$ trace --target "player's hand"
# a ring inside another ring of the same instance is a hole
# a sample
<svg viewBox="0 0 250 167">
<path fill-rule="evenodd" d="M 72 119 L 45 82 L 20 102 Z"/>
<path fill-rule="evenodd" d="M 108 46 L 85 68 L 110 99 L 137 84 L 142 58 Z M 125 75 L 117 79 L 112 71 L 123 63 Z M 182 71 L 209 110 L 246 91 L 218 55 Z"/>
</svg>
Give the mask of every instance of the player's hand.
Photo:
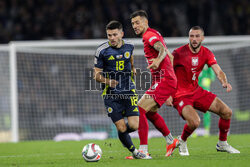
<svg viewBox="0 0 250 167">
<path fill-rule="evenodd" d="M 232 87 L 230 83 L 226 83 L 222 84 L 223 88 L 227 88 L 226 89 L 227 92 L 231 92 L 232 91 Z"/>
<path fill-rule="evenodd" d="M 118 84 L 119 82 L 115 80 L 111 79 L 109 82 L 109 86 L 113 88 L 115 88 Z"/>
<path fill-rule="evenodd" d="M 157 70 L 160 64 L 158 61 L 158 59 L 154 59 L 154 58 L 149 61 L 152 61 L 152 64 L 147 67 L 147 69 L 154 69 L 155 70 L 156 68 Z"/>
<path fill-rule="evenodd" d="M 136 68 L 133 67 L 132 70 L 134 77 L 137 73 L 136 72 Z"/>
<path fill-rule="evenodd" d="M 173 106 L 173 99 L 171 95 L 166 101 L 165 104 L 168 106 Z"/>
</svg>

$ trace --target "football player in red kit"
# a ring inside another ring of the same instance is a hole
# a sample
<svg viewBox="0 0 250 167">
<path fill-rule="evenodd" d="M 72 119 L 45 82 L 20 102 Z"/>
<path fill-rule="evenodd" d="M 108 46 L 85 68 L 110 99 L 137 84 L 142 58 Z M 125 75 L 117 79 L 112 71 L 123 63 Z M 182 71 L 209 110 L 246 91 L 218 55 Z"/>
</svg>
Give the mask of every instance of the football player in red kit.
<svg viewBox="0 0 250 167">
<path fill-rule="evenodd" d="M 226 88 L 227 93 L 228 92 L 232 91 L 232 87 L 228 81 L 226 76 L 218 64 L 213 53 L 206 47 L 202 46 L 202 42 L 204 39 L 204 32 L 202 28 L 198 26 L 195 26 L 190 29 L 189 34 L 189 44 L 187 44 L 178 48 L 173 51 L 174 61 L 174 68 L 176 76 L 178 81 L 176 94 L 174 95 L 173 106 L 178 110 L 179 114 L 186 122 L 181 136 L 178 137 L 180 142 L 179 151 L 180 155 L 184 156 L 188 156 L 189 154 L 187 147 L 187 139 L 192 133 L 200 124 L 200 119 L 196 110 L 199 110 L 205 113 L 207 110 L 216 114 L 220 116 L 219 123 L 219 140 L 215 148 L 219 151 L 231 153 L 241 153 L 227 143 L 227 134 L 229 130 L 230 126 L 230 122 L 232 114 L 232 110 L 220 99 L 216 95 L 201 88 L 198 84 L 198 77 L 204 66 L 206 64 L 213 69 L 218 79 L 221 83 L 223 88 Z M 171 104 L 171 100 L 170 98 L 167 102 Z"/>
<path fill-rule="evenodd" d="M 166 148 L 167 150 L 166 157 L 170 156 L 174 150 L 179 144 L 178 139 L 174 139 L 171 134 L 162 116 L 157 113 L 158 108 L 162 106 L 170 96 L 173 96 L 176 91 L 177 81 L 173 68 L 173 56 L 168 50 L 166 46 L 163 38 L 159 32 L 149 27 L 148 22 L 148 17 L 146 11 L 140 10 L 131 14 L 131 23 L 136 35 L 141 36 L 143 40 L 144 46 L 144 51 L 148 64 L 148 69 L 150 69 L 152 77 L 152 83 L 151 87 L 147 90 L 138 103 L 139 110 L 140 114 L 139 121 L 139 127 L 138 131 L 140 140 L 140 146 L 139 150 L 145 153 L 151 158 L 148 153 L 148 132 L 149 128 L 147 120 L 148 118 L 158 130 L 162 133 L 166 140 L 167 144 Z"/>
</svg>

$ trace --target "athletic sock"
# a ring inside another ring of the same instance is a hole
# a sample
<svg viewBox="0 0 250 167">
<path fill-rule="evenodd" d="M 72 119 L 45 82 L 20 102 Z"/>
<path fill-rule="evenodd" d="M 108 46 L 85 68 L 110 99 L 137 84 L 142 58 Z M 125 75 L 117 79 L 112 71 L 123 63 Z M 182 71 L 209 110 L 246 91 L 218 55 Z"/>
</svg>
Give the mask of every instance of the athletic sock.
<svg viewBox="0 0 250 167">
<path fill-rule="evenodd" d="M 148 133 L 149 127 L 146 115 L 146 111 L 142 108 L 140 106 L 138 107 L 139 109 L 140 114 L 139 119 L 139 125 L 138 132 L 140 141 L 140 145 L 148 145 Z"/>
<path fill-rule="evenodd" d="M 135 131 L 135 130 L 130 128 L 129 124 L 127 123 L 126 122 L 127 132 L 130 133 Z"/>
<path fill-rule="evenodd" d="M 122 143 L 129 151 L 133 153 L 133 152 L 135 149 L 135 147 L 132 141 L 130 136 L 129 135 L 127 131 L 125 132 L 121 133 L 123 132 L 118 132 L 118 134 L 119 138 Z"/>
<path fill-rule="evenodd" d="M 166 141 L 168 145 L 172 144 L 174 139 L 171 133 L 169 135 L 165 136 Z"/>
<path fill-rule="evenodd" d="M 195 129 L 193 130 L 190 129 L 186 123 L 184 126 L 184 127 L 181 137 L 182 140 L 185 141 L 186 141 L 188 137 L 192 134 Z"/>
<path fill-rule="evenodd" d="M 147 118 L 151 121 L 156 128 L 157 129 L 164 135 L 162 136 L 166 136 L 170 134 L 170 131 L 167 126 L 162 116 L 156 112 L 147 112 L 146 114 Z"/>
<path fill-rule="evenodd" d="M 222 141 L 227 141 L 227 136 L 230 126 L 230 120 L 231 119 L 227 120 L 220 118 L 219 121 L 219 140 Z"/>
<path fill-rule="evenodd" d="M 148 153 L 148 145 L 140 145 L 139 148 L 139 150 L 145 152 L 143 153 Z"/>
<path fill-rule="evenodd" d="M 229 144 L 226 142 L 228 141 L 223 141 L 219 140 L 218 144 L 221 146 Z"/>
</svg>

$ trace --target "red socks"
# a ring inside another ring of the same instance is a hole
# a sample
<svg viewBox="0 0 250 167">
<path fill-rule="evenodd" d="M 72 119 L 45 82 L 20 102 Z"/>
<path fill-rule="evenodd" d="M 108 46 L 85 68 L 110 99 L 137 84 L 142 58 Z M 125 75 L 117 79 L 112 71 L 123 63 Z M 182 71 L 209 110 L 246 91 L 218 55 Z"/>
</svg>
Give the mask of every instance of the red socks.
<svg viewBox="0 0 250 167">
<path fill-rule="evenodd" d="M 140 114 L 139 119 L 139 125 L 138 132 L 140 141 L 140 145 L 148 145 L 148 133 L 149 127 L 146 115 L 146 111 L 142 108 L 139 106 L 138 106 Z"/>
<path fill-rule="evenodd" d="M 147 112 L 146 115 L 149 120 L 153 123 L 157 130 L 158 129 L 163 135 L 164 136 L 165 136 L 169 135 L 170 131 L 167 126 L 165 122 L 165 121 L 161 115 L 156 112 Z"/>
<path fill-rule="evenodd" d="M 219 121 L 219 140 L 222 141 L 227 141 L 227 136 L 230 126 L 230 120 L 231 119 L 227 120 L 220 118 Z"/>
<path fill-rule="evenodd" d="M 193 130 L 190 129 L 186 123 L 184 126 L 184 127 L 181 137 L 182 140 L 185 141 L 186 141 L 188 137 L 192 134 L 195 129 Z"/>
</svg>

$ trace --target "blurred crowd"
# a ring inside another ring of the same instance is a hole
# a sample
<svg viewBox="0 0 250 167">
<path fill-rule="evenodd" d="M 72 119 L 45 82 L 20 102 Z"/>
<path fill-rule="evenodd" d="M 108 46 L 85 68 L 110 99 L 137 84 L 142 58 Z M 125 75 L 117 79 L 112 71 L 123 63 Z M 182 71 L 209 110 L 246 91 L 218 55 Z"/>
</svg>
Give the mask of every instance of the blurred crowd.
<svg viewBox="0 0 250 167">
<path fill-rule="evenodd" d="M 12 40 L 33 40 L 56 39 L 82 39 L 105 38 L 105 26 L 110 20 L 117 19 L 123 23 L 126 37 L 135 37 L 131 27 L 129 17 L 132 12 L 139 9 L 143 9 L 148 12 L 150 19 L 149 19 L 151 27 L 158 29 L 164 36 L 172 37 L 185 36 L 188 29 L 194 25 L 199 25 L 203 26 L 207 35 L 243 35 L 250 34 L 250 0 L 222 0 L 218 1 L 214 0 L 182 0 L 178 1 L 170 0 L 159 0 L 155 1 L 145 0 L 21 0 L 0 0 L 0 43 L 7 43 Z"/>
</svg>

